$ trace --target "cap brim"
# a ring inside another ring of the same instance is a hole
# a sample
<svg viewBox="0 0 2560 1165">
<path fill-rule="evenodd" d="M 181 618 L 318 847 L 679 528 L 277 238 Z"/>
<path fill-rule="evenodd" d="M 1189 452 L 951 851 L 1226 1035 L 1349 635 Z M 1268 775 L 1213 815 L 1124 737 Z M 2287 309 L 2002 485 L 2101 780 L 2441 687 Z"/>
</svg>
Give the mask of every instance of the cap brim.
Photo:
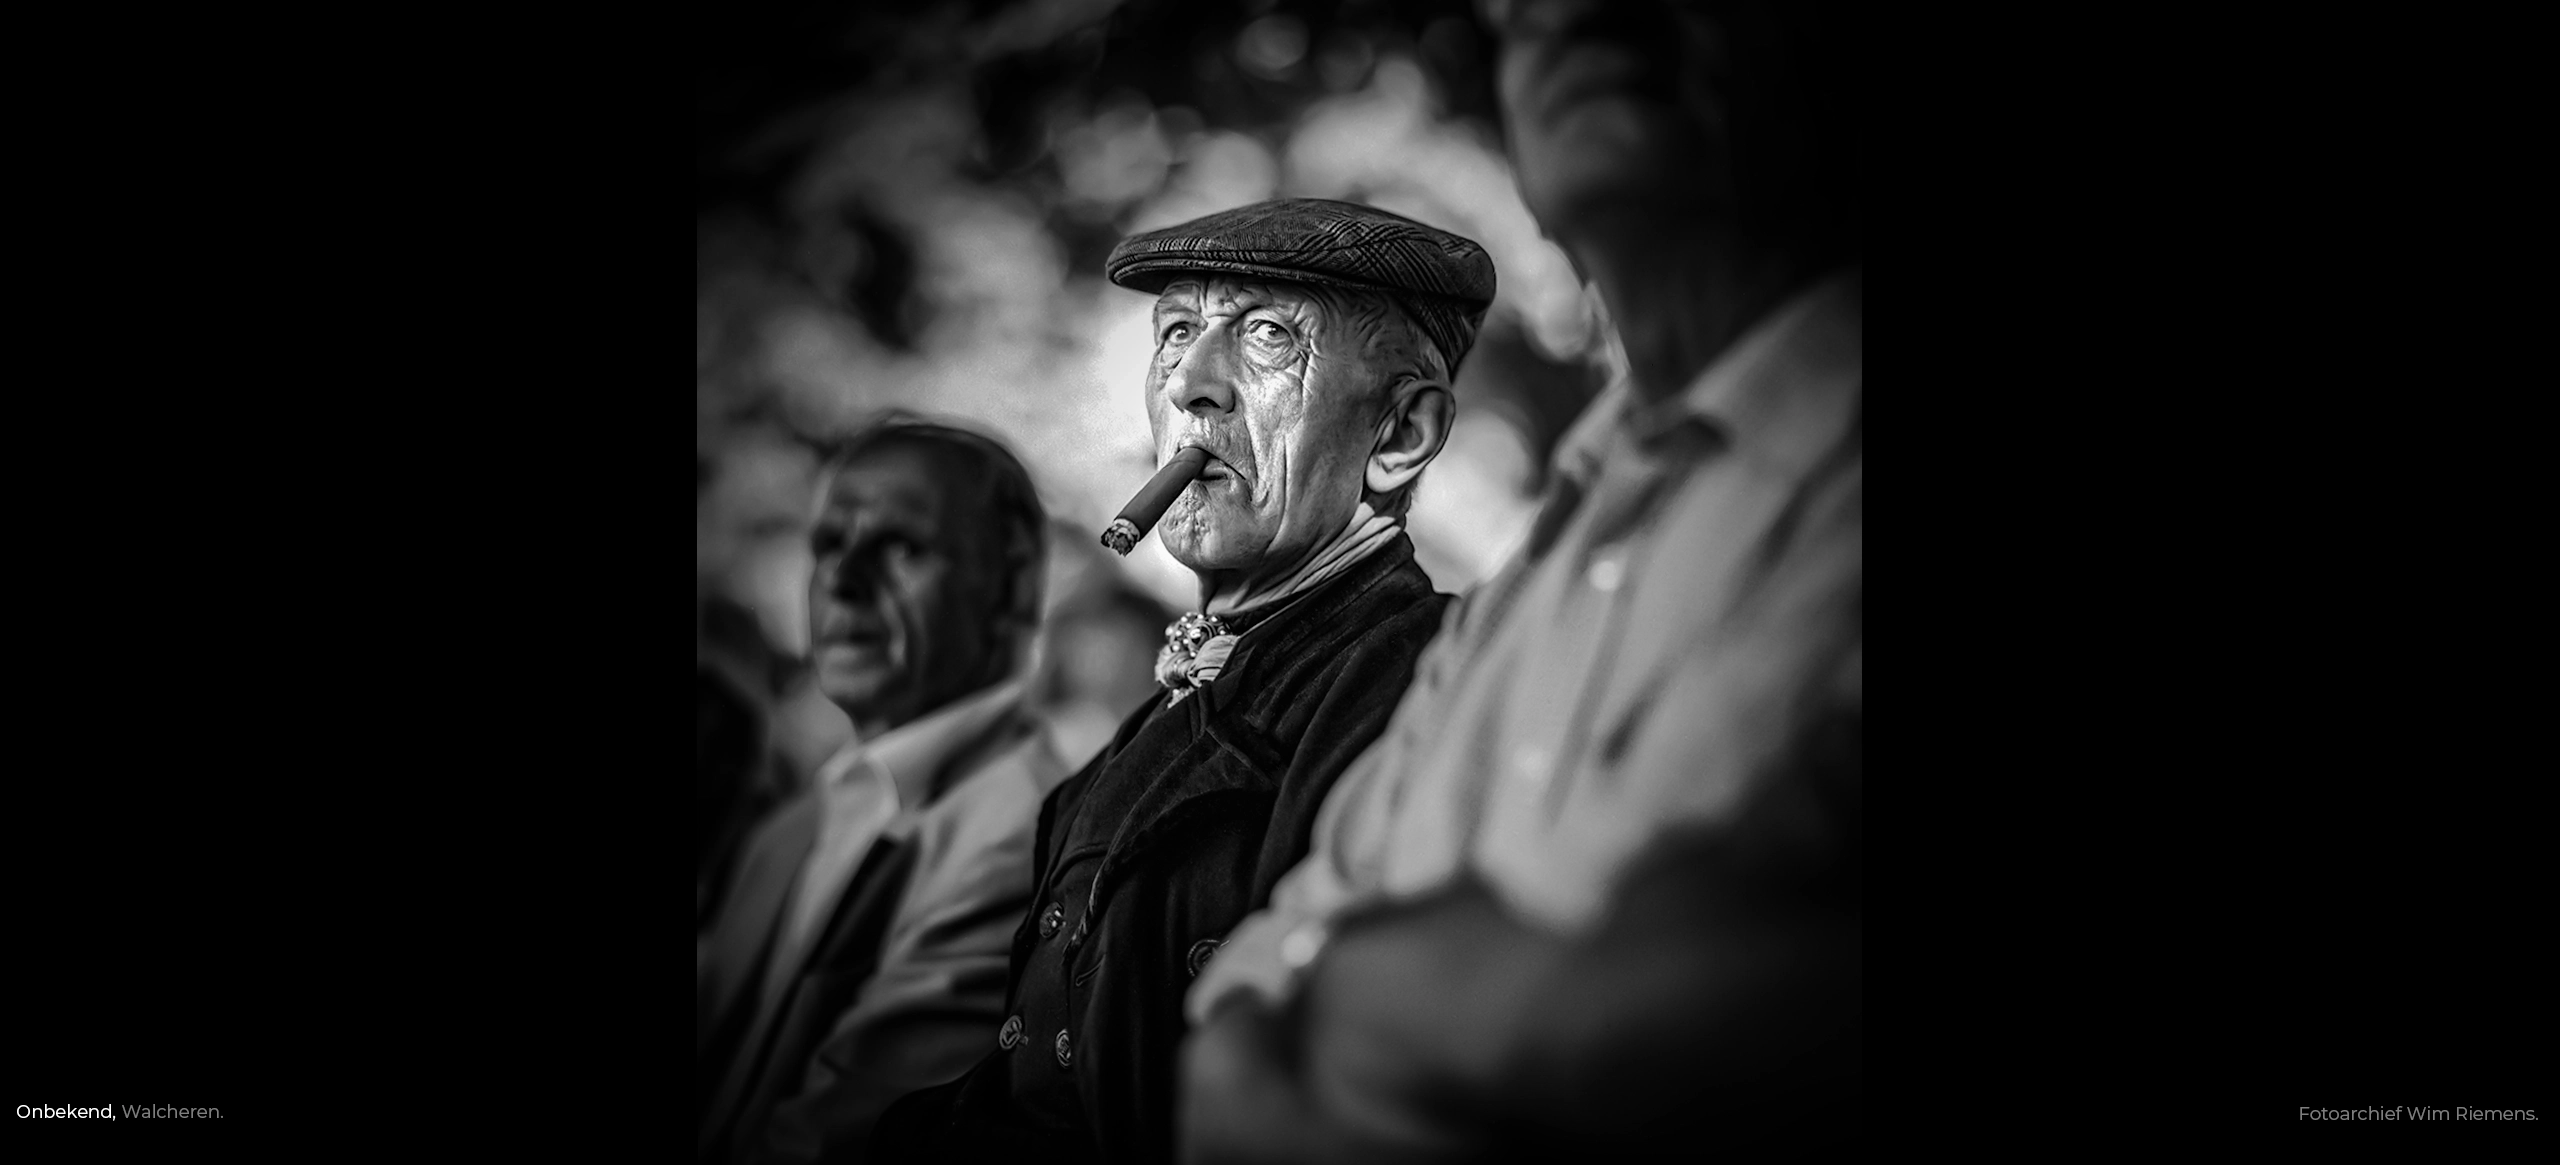
<svg viewBox="0 0 2560 1165">
<path fill-rule="evenodd" d="M 1128 263 L 1108 277 L 1116 285 L 1152 294 L 1158 293 L 1182 275 L 1231 274 L 1397 295 L 1423 294 L 1379 284 L 1357 281 L 1333 275 L 1249 261 L 1178 256 L 1151 256 Z"/>
</svg>

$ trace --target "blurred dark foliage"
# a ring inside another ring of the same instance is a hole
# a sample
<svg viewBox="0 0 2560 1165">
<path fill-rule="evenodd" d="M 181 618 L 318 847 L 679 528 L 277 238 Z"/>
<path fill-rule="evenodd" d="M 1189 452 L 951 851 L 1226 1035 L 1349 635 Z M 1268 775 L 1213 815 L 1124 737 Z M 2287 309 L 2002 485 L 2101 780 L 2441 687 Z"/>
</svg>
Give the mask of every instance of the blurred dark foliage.
<svg viewBox="0 0 2560 1165">
<path fill-rule="evenodd" d="M 981 132 L 974 177 L 1062 184 L 1047 136 L 1051 108 L 1127 90 L 1158 108 L 1187 107 L 1213 126 L 1277 124 L 1329 91 L 1350 84 L 1383 53 L 1402 50 L 1430 71 L 1447 113 L 1498 125 L 1491 47 L 1467 0 L 1345 0 L 1341 2 L 1132 0 L 1116 4 L 1064 0 L 1008 4 L 979 0 L 902 0 L 856 5 L 759 0 L 695 8 L 695 122 L 697 214 L 743 213 L 778 223 L 780 194 L 818 141 L 823 107 L 848 92 L 899 83 L 924 72 L 965 66 Z M 1064 28 L 1053 37 L 971 61 L 968 30 L 1045 7 Z M 1298 32 L 1301 48 L 1288 66 L 1258 72 L 1240 67 L 1230 50 L 1246 27 L 1267 19 Z M 1050 225 L 1069 241 L 1072 269 L 1093 274 L 1119 233 L 1111 224 L 1059 220 Z M 901 294 L 896 274 L 884 269 L 855 294 L 868 322 Z M 875 222 L 864 237 L 895 233 Z M 1099 19 L 1078 23 L 1077 16 L 1108 8 Z"/>
</svg>

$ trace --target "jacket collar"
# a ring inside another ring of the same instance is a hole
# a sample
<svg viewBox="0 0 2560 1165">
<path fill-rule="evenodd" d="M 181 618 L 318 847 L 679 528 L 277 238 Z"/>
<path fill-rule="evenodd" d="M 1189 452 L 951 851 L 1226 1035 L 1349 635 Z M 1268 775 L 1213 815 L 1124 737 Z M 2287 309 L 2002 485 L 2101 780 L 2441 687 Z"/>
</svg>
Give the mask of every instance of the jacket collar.
<svg viewBox="0 0 2560 1165">
<path fill-rule="evenodd" d="M 822 789 L 857 776 L 864 765 L 888 774 L 902 812 L 926 805 L 945 783 L 950 769 L 966 748 L 990 737 L 992 728 L 1020 709 L 1024 684 L 1015 679 L 986 688 L 871 739 L 850 743 L 819 768 L 815 784 Z"/>
<path fill-rule="evenodd" d="M 1410 536 L 1400 531 L 1385 546 L 1369 554 L 1317 588 L 1268 613 L 1242 632 L 1223 670 L 1201 694 L 1201 715 L 1212 715 L 1246 693 L 1255 660 L 1275 653 L 1285 657 L 1298 643 L 1324 629 L 1392 574 L 1415 560 Z"/>
<path fill-rule="evenodd" d="M 1550 462 L 1553 473 L 1587 490 L 1619 440 L 1684 461 L 1730 444 L 1768 461 L 1780 472 L 1801 471 L 1828 446 L 1836 418 L 1845 413 L 1844 399 L 1859 392 L 1862 342 L 1862 270 L 1854 269 L 1829 276 L 1801 291 L 1747 329 L 1678 394 L 1648 406 L 1635 396 L 1631 383 L 1621 376 L 1566 430 Z M 1703 432 L 1710 440 L 1682 440 Z"/>
</svg>

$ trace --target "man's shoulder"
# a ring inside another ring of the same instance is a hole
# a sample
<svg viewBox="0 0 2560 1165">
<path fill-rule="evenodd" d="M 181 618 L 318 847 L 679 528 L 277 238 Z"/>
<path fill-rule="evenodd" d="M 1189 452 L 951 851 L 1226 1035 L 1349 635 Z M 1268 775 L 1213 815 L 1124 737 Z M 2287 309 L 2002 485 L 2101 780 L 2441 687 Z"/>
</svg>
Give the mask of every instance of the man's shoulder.
<svg viewBox="0 0 2560 1165">
<path fill-rule="evenodd" d="M 1295 618 L 1275 617 L 1274 623 L 1287 622 L 1269 629 L 1268 646 L 1276 654 L 1329 654 L 1413 640 L 1416 648 L 1436 631 L 1445 607 L 1455 597 L 1438 591 L 1428 575 L 1406 550 L 1373 574 L 1342 580 L 1350 589 L 1326 602 L 1315 603 Z"/>
<path fill-rule="evenodd" d="M 1432 579 L 1408 557 L 1345 607 L 1309 627 L 1315 650 L 1331 656 L 1398 652 L 1417 653 L 1438 631 L 1447 607 L 1456 597 L 1436 590 Z"/>
<path fill-rule="evenodd" d="M 759 819 L 749 831 L 740 851 L 739 877 L 745 875 L 749 868 L 777 861 L 794 868 L 817 838 L 822 810 L 818 790 L 813 786 L 803 786 L 786 795 Z"/>
<path fill-rule="evenodd" d="M 1069 775 L 1048 736 L 1028 714 L 1017 711 L 989 729 L 989 738 L 956 765 L 936 797 L 917 812 L 919 837 L 931 848 L 976 847 L 1005 844 L 1018 836 L 1026 840 L 1035 828 L 1042 800 Z"/>
<path fill-rule="evenodd" d="M 1253 660 L 1235 698 L 1246 704 L 1248 719 L 1268 718 L 1273 711 L 1325 701 L 1344 688 L 1375 687 L 1374 696 L 1391 706 L 1410 681 L 1421 654 L 1440 629 L 1453 596 L 1435 591 L 1426 573 L 1407 560 L 1349 602 L 1289 628 Z"/>
</svg>

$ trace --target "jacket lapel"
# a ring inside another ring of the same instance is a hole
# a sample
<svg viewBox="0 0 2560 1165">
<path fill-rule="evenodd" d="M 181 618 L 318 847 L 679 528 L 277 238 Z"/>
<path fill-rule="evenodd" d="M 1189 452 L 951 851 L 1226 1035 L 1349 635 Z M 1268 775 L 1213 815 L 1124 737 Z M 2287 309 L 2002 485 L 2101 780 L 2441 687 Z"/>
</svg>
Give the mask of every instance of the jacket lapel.
<svg viewBox="0 0 2560 1165">
<path fill-rule="evenodd" d="M 763 1056 L 774 1002 L 770 991 L 751 994 L 748 987 L 770 978 L 784 906 L 817 835 L 816 798 L 804 796 L 787 803 L 759 836 L 736 880 L 716 931 L 714 949 L 702 972 L 709 980 L 700 987 L 711 1001 L 708 1024 L 698 1032 L 698 1052 L 708 1053 L 716 1078 L 697 1137 L 698 1156 L 716 1157 Z"/>
<path fill-rule="evenodd" d="M 829 1033 L 826 1025 L 806 1026 L 802 1021 L 814 1006 L 801 1000 L 802 993 L 820 989 L 819 974 L 849 982 L 865 981 L 877 966 L 880 945 L 911 877 L 918 850 L 909 831 L 891 830 L 873 842 L 826 919 L 796 958 L 775 966 L 762 991 L 746 1054 L 739 1059 L 728 1099 L 732 1108 L 730 1134 L 737 1157 L 746 1158 L 761 1135 L 760 1118 L 786 1091 L 798 1088 L 808 1058 Z M 818 996 L 813 1004 L 829 1004 L 827 996 Z M 736 1125 L 738 1117 L 749 1117 L 752 1123 Z"/>
<path fill-rule="evenodd" d="M 1003 749 L 1015 746 L 1038 728 L 1017 708 L 1008 708 L 1002 717 L 955 748 L 933 758 L 929 769 L 896 779 L 899 805 L 867 850 L 842 880 L 818 889 L 829 898 L 800 947 L 772 965 L 765 986 L 767 1000 L 780 996 L 800 974 L 821 962 L 820 956 L 843 944 L 848 920 L 866 918 L 883 909 L 893 909 L 903 878 L 884 888 L 882 870 L 894 867 L 911 849 L 922 817 L 959 774 L 967 773 Z M 790 871 L 795 884 L 819 833 L 819 817 L 814 813 Z M 769 928 L 778 936 L 787 893 L 775 906 Z M 885 902 L 881 900 L 883 888 L 890 892 Z"/>
<path fill-rule="evenodd" d="M 1287 660 L 1296 654 L 1303 641 L 1339 625 L 1380 584 L 1414 561 L 1410 537 L 1401 535 L 1370 557 L 1308 595 L 1297 606 L 1273 614 L 1265 625 L 1247 632 L 1226 667 L 1202 694 L 1211 715 L 1247 697 L 1249 691 L 1267 687 L 1269 676 L 1254 676 L 1256 659 Z"/>
<path fill-rule="evenodd" d="M 715 1024 L 727 1020 L 770 964 L 781 925 L 782 910 L 817 838 L 817 804 L 814 797 L 803 796 L 785 805 L 777 814 L 732 884 L 732 894 L 715 929 L 713 957 L 707 961 L 705 990 L 714 1004 L 709 1012 Z"/>
</svg>

